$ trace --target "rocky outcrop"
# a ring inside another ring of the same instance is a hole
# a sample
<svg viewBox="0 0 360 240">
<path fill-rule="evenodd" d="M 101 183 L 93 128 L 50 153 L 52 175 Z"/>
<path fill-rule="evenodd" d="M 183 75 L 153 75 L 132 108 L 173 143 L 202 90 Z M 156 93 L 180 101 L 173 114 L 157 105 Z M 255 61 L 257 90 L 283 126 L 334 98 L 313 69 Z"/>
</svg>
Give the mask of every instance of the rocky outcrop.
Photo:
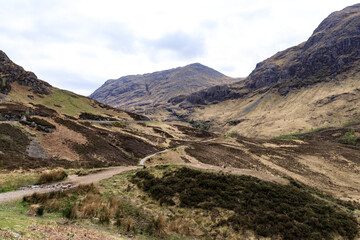
<svg viewBox="0 0 360 240">
<path fill-rule="evenodd" d="M 262 62 L 258 64 L 255 69 L 249 76 L 246 81 L 246 85 L 252 89 L 256 89 L 277 84 L 280 88 L 286 86 L 289 88 L 299 85 L 301 87 L 305 84 L 298 83 L 305 80 L 307 85 L 321 81 L 330 80 L 337 75 L 347 71 L 352 68 L 358 67 L 360 56 L 360 4 L 357 4 L 333 13 L 321 22 L 307 41 L 299 45 L 278 53 Z M 286 94 L 288 91 L 283 90 L 282 93 Z"/>
<path fill-rule="evenodd" d="M 225 84 L 235 82 L 236 80 L 228 77 L 215 70 L 198 63 L 188 65 L 188 66 L 162 71 L 141 75 L 126 76 L 115 80 L 109 80 L 92 94 L 89 96 L 92 98 L 115 107 L 133 111 L 138 113 L 142 113 L 146 110 L 166 103 L 173 98 L 182 95 L 187 95 L 200 90 L 217 85 Z"/>
<path fill-rule="evenodd" d="M 191 105 L 215 103 L 230 99 L 239 98 L 250 94 L 263 93 L 271 89 L 278 92 L 282 95 L 288 94 L 291 90 L 309 86 L 319 82 L 330 81 L 343 73 L 357 72 L 360 71 L 360 4 L 357 4 L 331 14 L 321 22 L 307 41 L 298 45 L 277 53 L 273 56 L 257 64 L 255 69 L 251 73 L 244 81 L 231 84 L 224 87 L 213 87 L 196 92 L 189 95 L 183 95 L 172 98 L 168 102 L 174 105 L 180 104 L 180 107 L 189 108 Z"/>
<path fill-rule="evenodd" d="M 168 103 L 170 103 L 174 105 L 185 101 L 192 104 L 196 105 L 200 104 L 201 105 L 208 103 L 212 103 L 240 97 L 239 93 L 232 92 L 229 86 L 225 85 L 219 85 L 221 86 L 216 86 L 208 88 L 208 89 L 196 92 L 189 95 L 181 95 L 174 98 L 169 99 Z"/>
<path fill-rule="evenodd" d="M 36 75 L 32 72 L 26 71 L 21 67 L 12 62 L 4 52 L 0 50 L 0 93 L 4 94 L 8 94 L 11 89 L 11 83 L 17 82 L 21 85 L 28 86 L 33 93 L 44 94 L 50 94 L 51 90 L 50 89 L 51 85 L 44 81 L 38 79 Z"/>
</svg>

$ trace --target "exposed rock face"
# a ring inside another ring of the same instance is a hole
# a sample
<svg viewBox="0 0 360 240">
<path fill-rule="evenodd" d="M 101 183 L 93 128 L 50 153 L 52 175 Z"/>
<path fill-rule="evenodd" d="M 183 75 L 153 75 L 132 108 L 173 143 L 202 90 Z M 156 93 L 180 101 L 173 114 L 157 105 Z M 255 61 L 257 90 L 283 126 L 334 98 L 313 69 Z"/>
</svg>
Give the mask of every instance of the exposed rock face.
<svg viewBox="0 0 360 240">
<path fill-rule="evenodd" d="M 255 91 L 263 92 L 272 89 L 277 90 L 280 94 L 285 95 L 293 89 L 309 86 L 322 81 L 330 81 L 336 77 L 343 73 L 356 72 L 360 70 L 360 4 L 357 4 L 331 14 L 317 27 L 309 39 L 305 42 L 298 45 L 277 53 L 273 56 L 257 64 L 255 69 L 252 72 L 244 81 L 229 85 L 223 90 L 214 95 L 214 88 L 205 89 L 187 96 L 180 96 L 169 101 L 173 104 L 178 104 L 185 101 L 187 107 L 192 104 L 199 104 L 214 103 L 244 96 Z"/>
<path fill-rule="evenodd" d="M 208 102 L 212 102 L 229 99 L 236 98 L 240 95 L 230 90 L 229 86 L 225 85 L 220 85 L 222 86 L 217 86 L 211 87 L 205 90 L 195 92 L 189 95 L 181 95 L 174 98 L 171 98 L 168 102 L 172 104 L 177 104 L 184 101 L 185 100 L 190 103 L 195 105 L 200 104 L 205 104 Z"/>
<path fill-rule="evenodd" d="M 26 71 L 21 67 L 12 62 L 4 52 L 0 50 L 0 93 L 7 94 L 11 91 L 11 83 L 15 82 L 15 81 L 22 85 L 31 87 L 31 90 L 36 93 L 43 94 L 50 94 L 51 92 L 49 88 L 51 85 L 46 82 L 38 79 L 36 75 L 32 72 Z"/>
<path fill-rule="evenodd" d="M 258 64 L 255 69 L 249 76 L 246 83 L 249 88 L 260 88 L 278 83 L 292 82 L 293 84 L 306 79 L 306 84 L 327 80 L 358 65 L 360 57 L 360 4 L 357 4 L 331 14 L 316 28 L 312 35 L 306 42 L 278 53 L 262 62 Z"/>
<path fill-rule="evenodd" d="M 115 107 L 142 113 L 146 109 L 151 108 L 160 104 L 165 104 L 170 99 L 180 95 L 186 95 L 213 86 L 234 82 L 236 80 L 225 76 L 219 72 L 198 63 L 195 63 L 187 66 L 148 74 L 127 76 L 114 80 L 109 80 L 92 94 L 89 96 L 92 98 Z"/>
</svg>

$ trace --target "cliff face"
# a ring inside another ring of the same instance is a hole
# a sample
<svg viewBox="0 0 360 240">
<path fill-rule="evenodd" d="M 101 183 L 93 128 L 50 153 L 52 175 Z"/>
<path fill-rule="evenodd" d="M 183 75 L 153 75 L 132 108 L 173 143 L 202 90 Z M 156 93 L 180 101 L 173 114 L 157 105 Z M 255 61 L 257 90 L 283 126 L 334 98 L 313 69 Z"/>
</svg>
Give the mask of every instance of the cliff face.
<svg viewBox="0 0 360 240">
<path fill-rule="evenodd" d="M 298 45 L 277 53 L 271 57 L 257 64 L 255 69 L 251 73 L 244 81 L 229 85 L 219 91 L 214 88 L 205 89 L 199 92 L 195 92 L 187 96 L 183 96 L 172 99 L 169 102 L 173 104 L 177 104 L 181 102 L 188 104 L 199 104 L 216 103 L 230 99 L 239 98 L 255 91 L 263 92 L 271 88 L 278 91 L 281 95 L 286 95 L 293 89 L 297 89 L 315 84 L 319 82 L 328 82 L 332 80 L 343 73 L 356 72 L 360 70 L 360 4 L 357 4 L 331 14 L 325 19 L 321 23 L 315 30 L 308 40 Z"/>
<path fill-rule="evenodd" d="M 89 96 L 92 98 L 115 107 L 140 112 L 158 105 L 166 103 L 168 100 L 179 95 L 186 95 L 213 86 L 234 82 L 236 80 L 225 76 L 219 72 L 198 63 L 197 63 L 186 66 L 163 71 L 140 75 L 125 76 L 115 80 L 109 80 L 92 94 Z"/>
<path fill-rule="evenodd" d="M 299 81 L 307 81 L 301 85 L 306 85 L 325 80 L 330 80 L 337 75 L 347 71 L 352 68 L 357 68 L 360 57 L 360 4 L 357 4 L 331 14 L 325 19 L 321 23 L 315 30 L 309 39 L 305 42 L 299 45 L 280 52 L 258 64 L 255 69 L 249 76 L 246 82 L 247 86 L 252 89 L 256 89 L 276 84 L 277 83 L 284 85 L 283 83 L 289 87 L 297 85 Z M 282 93 L 286 93 L 288 89 L 283 89 Z"/>
<path fill-rule="evenodd" d="M 51 93 L 50 89 L 51 85 L 43 81 L 38 79 L 36 75 L 32 72 L 26 71 L 21 67 L 12 62 L 4 52 L 0 50 L 0 93 L 7 94 L 11 91 L 11 83 L 17 82 L 21 85 L 31 87 L 31 91 L 41 94 L 49 94 Z"/>
<path fill-rule="evenodd" d="M 339 126 L 351 121 L 358 121 L 360 114 L 360 22 L 360 3 L 331 14 L 320 23 L 308 40 L 298 45 L 277 53 L 269 58 L 259 63 L 249 76 L 242 81 L 220 87 L 213 87 L 184 96 L 180 96 L 170 99 L 168 110 L 175 116 L 180 116 L 185 119 L 211 124 L 211 129 L 217 131 L 235 131 L 245 136 L 251 137 L 256 136 L 269 137 L 315 128 L 330 126 Z"/>
</svg>

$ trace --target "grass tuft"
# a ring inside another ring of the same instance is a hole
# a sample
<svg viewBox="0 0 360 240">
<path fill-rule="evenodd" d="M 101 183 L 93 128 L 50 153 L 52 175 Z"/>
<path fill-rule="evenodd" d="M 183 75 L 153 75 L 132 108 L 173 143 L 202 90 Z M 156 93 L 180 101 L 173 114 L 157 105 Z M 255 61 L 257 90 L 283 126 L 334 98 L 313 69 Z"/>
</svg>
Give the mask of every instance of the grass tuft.
<svg viewBox="0 0 360 240">
<path fill-rule="evenodd" d="M 38 184 L 41 184 L 55 182 L 63 180 L 68 176 L 66 172 L 62 169 L 57 169 L 59 170 L 47 171 L 46 171 L 40 175 L 38 182 Z"/>
</svg>

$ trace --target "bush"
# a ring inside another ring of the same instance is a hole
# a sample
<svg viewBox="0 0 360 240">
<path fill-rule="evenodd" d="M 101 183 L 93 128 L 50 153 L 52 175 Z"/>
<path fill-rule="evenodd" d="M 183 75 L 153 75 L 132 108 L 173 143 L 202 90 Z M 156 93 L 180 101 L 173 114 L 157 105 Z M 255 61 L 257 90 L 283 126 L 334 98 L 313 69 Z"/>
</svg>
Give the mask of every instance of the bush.
<svg viewBox="0 0 360 240">
<path fill-rule="evenodd" d="M 270 182 L 263 181 L 250 176 L 222 175 L 214 173 L 200 171 L 187 168 L 182 168 L 172 172 L 165 172 L 162 178 L 156 178 L 146 170 L 139 172 L 133 176 L 132 180 L 140 188 L 149 193 L 151 197 L 163 204 L 172 205 L 176 203 L 171 199 L 178 197 L 180 207 L 197 208 L 212 210 L 216 208 L 222 208 L 235 212 L 232 216 L 222 221 L 223 225 L 231 225 L 235 230 L 248 229 L 254 231 L 257 235 L 267 237 L 280 236 L 284 239 L 330 239 L 337 234 L 352 240 L 358 232 L 358 224 L 355 218 L 339 208 L 337 208 L 314 196 L 303 187 L 299 188 L 299 184 L 290 184 L 285 186 Z"/>
<path fill-rule="evenodd" d="M 113 121 L 112 126 L 120 128 L 124 128 L 127 126 L 123 123 L 119 122 L 114 122 Z"/>
<path fill-rule="evenodd" d="M 234 131 L 233 131 L 226 133 L 226 137 L 229 137 L 236 138 L 241 136 L 238 132 Z"/>
<path fill-rule="evenodd" d="M 59 170 L 47 171 L 45 172 L 40 175 L 38 182 L 38 184 L 41 184 L 55 182 L 60 181 L 64 179 L 68 176 L 66 172 L 62 169 L 57 169 Z"/>
<path fill-rule="evenodd" d="M 347 144 L 356 145 L 357 143 L 358 138 L 355 133 L 356 133 L 354 129 L 351 129 L 351 130 L 345 133 L 342 138 L 343 143 Z"/>
</svg>

